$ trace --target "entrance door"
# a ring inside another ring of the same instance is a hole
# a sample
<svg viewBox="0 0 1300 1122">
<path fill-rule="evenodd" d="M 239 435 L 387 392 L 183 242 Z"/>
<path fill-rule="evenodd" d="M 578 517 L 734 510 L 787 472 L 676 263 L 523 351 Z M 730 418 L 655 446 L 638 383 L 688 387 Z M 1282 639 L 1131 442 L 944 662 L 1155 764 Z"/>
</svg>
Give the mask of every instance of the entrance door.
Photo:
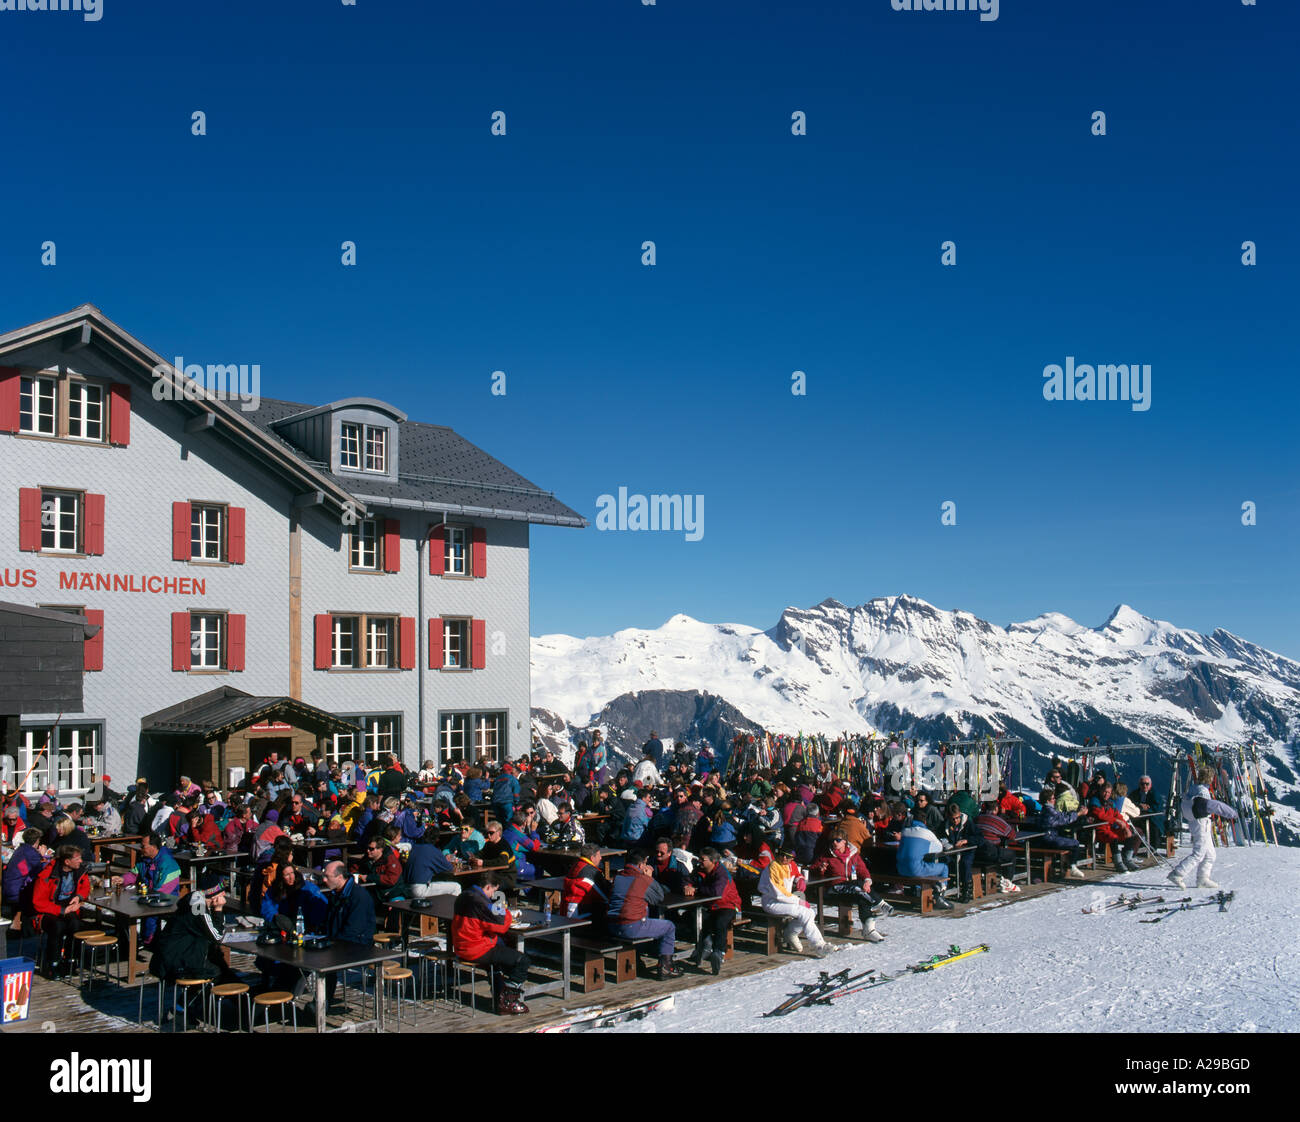
<svg viewBox="0 0 1300 1122">
<path fill-rule="evenodd" d="M 250 773 L 255 774 L 270 757 L 272 752 L 277 752 L 281 762 L 290 756 L 292 749 L 292 737 L 258 737 L 249 739 Z"/>
</svg>

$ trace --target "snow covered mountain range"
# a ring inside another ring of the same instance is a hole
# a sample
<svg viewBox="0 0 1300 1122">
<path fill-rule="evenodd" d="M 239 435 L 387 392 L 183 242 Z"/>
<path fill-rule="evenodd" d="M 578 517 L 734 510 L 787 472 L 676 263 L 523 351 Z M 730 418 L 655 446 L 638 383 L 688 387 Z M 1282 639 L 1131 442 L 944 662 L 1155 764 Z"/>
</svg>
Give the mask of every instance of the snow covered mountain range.
<svg viewBox="0 0 1300 1122">
<path fill-rule="evenodd" d="M 1300 803 L 1291 746 L 1300 736 L 1300 664 L 1220 629 L 1207 636 L 1152 619 L 1123 604 L 1099 627 L 1086 627 L 1056 612 L 1001 628 L 964 611 L 945 611 L 913 596 L 897 595 L 851 607 L 830 599 L 808 609 L 788 608 L 768 631 L 737 624 L 709 624 L 678 614 L 656 630 L 627 629 L 605 637 L 540 636 L 531 641 L 534 728 L 557 747 L 579 730 L 603 725 L 611 742 L 635 749 L 654 727 L 664 737 L 714 741 L 757 726 L 783 733 L 893 732 L 932 741 L 996 730 L 1021 736 L 1042 753 L 1098 735 L 1104 744 L 1140 740 L 1168 749 L 1255 739 L 1265 746 L 1278 800 Z"/>
</svg>

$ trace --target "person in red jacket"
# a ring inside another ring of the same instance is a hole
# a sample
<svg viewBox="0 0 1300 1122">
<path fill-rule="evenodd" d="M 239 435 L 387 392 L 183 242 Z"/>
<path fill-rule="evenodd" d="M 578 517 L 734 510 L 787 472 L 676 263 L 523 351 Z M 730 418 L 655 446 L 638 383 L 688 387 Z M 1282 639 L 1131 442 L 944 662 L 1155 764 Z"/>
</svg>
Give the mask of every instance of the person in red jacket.
<svg viewBox="0 0 1300 1122">
<path fill-rule="evenodd" d="M 872 883 L 870 871 L 857 848 L 849 843 L 847 833 L 842 829 L 836 829 L 832 836 L 830 851 L 811 865 L 811 871 L 820 876 L 834 878 L 836 883 L 826 890 L 826 898 L 833 903 L 851 905 L 857 908 L 862 929 L 862 937 L 871 942 L 881 942 L 884 937 L 875 927 L 874 914 L 878 911 L 886 915 L 893 909 L 878 896 L 872 893 Z"/>
<path fill-rule="evenodd" d="M 45 936 L 44 973 L 49 978 L 65 976 L 71 971 L 75 940 L 72 935 L 80 929 L 80 909 L 91 893 L 89 877 L 81 871 L 83 860 L 82 852 L 76 845 L 62 845 L 56 851 L 54 861 L 48 864 L 38 875 L 33 888 L 33 907 L 40 917 L 41 929 Z"/>
<path fill-rule="evenodd" d="M 496 1011 L 502 1015 L 517 1015 L 529 1012 L 521 997 L 531 961 L 526 955 L 506 945 L 499 937 L 510 929 L 512 920 L 509 910 L 503 908 L 504 914 L 497 914 L 493 900 L 501 900 L 499 879 L 496 871 L 488 870 L 480 874 L 476 885 L 456 897 L 451 928 L 452 949 L 458 958 L 483 966 L 496 966 Z"/>
<path fill-rule="evenodd" d="M 612 886 L 597 865 L 601 850 L 596 844 L 585 844 L 580 848 L 578 859 L 567 872 L 564 881 L 562 899 L 566 915 L 572 917 L 590 918 L 594 929 L 603 930 Z"/>
</svg>

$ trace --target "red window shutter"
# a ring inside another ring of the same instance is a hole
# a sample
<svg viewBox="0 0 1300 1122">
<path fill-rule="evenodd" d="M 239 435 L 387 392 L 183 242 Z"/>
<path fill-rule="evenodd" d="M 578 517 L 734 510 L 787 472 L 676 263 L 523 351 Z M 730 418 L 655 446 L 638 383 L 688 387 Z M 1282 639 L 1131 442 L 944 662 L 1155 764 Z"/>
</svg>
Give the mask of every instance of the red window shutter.
<svg viewBox="0 0 1300 1122">
<path fill-rule="evenodd" d="M 315 621 L 315 670 L 329 670 L 332 665 L 332 616 L 328 614 L 319 614 L 314 617 Z"/>
<path fill-rule="evenodd" d="M 399 668 L 403 670 L 415 669 L 416 661 L 416 634 L 414 617 L 401 617 L 399 621 Z"/>
<path fill-rule="evenodd" d="M 436 526 L 430 529 L 429 538 L 429 575 L 442 576 L 445 571 L 445 534 L 443 526 Z"/>
<path fill-rule="evenodd" d="M 471 637 L 470 648 L 472 669 L 483 669 L 485 665 L 485 621 L 481 619 L 472 619 L 471 624 Z"/>
<path fill-rule="evenodd" d="M 383 571 L 389 573 L 396 573 L 400 571 L 400 522 L 396 519 L 384 519 L 383 560 Z"/>
<path fill-rule="evenodd" d="M 245 564 L 246 525 L 246 508 L 230 507 L 228 511 L 227 544 L 227 559 L 230 564 Z"/>
<path fill-rule="evenodd" d="M 227 671 L 244 672 L 245 665 L 246 615 L 232 613 L 227 616 Z"/>
<path fill-rule="evenodd" d="M 85 523 L 83 539 L 83 548 L 86 555 L 97 556 L 104 554 L 105 540 L 105 495 L 88 493 L 84 497 L 84 511 Z"/>
<path fill-rule="evenodd" d="M 173 612 L 172 617 L 172 663 L 173 671 L 188 671 L 191 667 L 191 635 L 190 616 L 188 612 Z"/>
<path fill-rule="evenodd" d="M 112 445 L 123 446 L 129 445 L 131 411 L 130 407 L 131 389 L 130 384 L 114 383 L 110 386 L 109 430 L 109 440 Z"/>
<path fill-rule="evenodd" d="M 20 488 L 20 551 L 39 551 L 41 546 L 41 492 L 39 488 Z"/>
<path fill-rule="evenodd" d="M 481 578 L 486 576 L 486 528 L 476 527 L 472 529 L 471 544 L 471 572 L 473 577 Z"/>
<path fill-rule="evenodd" d="M 444 645 L 443 622 L 441 618 L 431 618 L 429 622 L 429 669 L 441 669 L 443 665 Z"/>
<path fill-rule="evenodd" d="M 20 428 L 20 404 L 21 374 L 16 368 L 0 367 L 0 432 L 18 432 Z"/>
<path fill-rule="evenodd" d="M 191 504 L 187 502 L 173 502 L 172 507 L 172 560 L 189 561 L 192 555 L 191 535 L 192 531 L 192 519 Z"/>
<path fill-rule="evenodd" d="M 96 635 L 84 641 L 84 671 L 103 671 L 103 635 L 104 610 L 86 609 L 84 614 L 89 624 L 98 626 L 100 630 Z"/>
</svg>

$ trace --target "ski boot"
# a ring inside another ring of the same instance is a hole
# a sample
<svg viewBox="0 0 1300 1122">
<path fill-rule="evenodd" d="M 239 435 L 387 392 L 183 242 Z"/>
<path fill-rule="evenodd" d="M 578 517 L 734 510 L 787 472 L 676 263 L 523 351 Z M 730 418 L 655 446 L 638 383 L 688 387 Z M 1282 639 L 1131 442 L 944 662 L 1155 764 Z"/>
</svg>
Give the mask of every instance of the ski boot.
<svg viewBox="0 0 1300 1122">
<path fill-rule="evenodd" d="M 676 965 L 671 955 L 659 956 L 658 975 L 660 980 L 669 980 L 681 977 L 683 973 Z"/>
</svg>

